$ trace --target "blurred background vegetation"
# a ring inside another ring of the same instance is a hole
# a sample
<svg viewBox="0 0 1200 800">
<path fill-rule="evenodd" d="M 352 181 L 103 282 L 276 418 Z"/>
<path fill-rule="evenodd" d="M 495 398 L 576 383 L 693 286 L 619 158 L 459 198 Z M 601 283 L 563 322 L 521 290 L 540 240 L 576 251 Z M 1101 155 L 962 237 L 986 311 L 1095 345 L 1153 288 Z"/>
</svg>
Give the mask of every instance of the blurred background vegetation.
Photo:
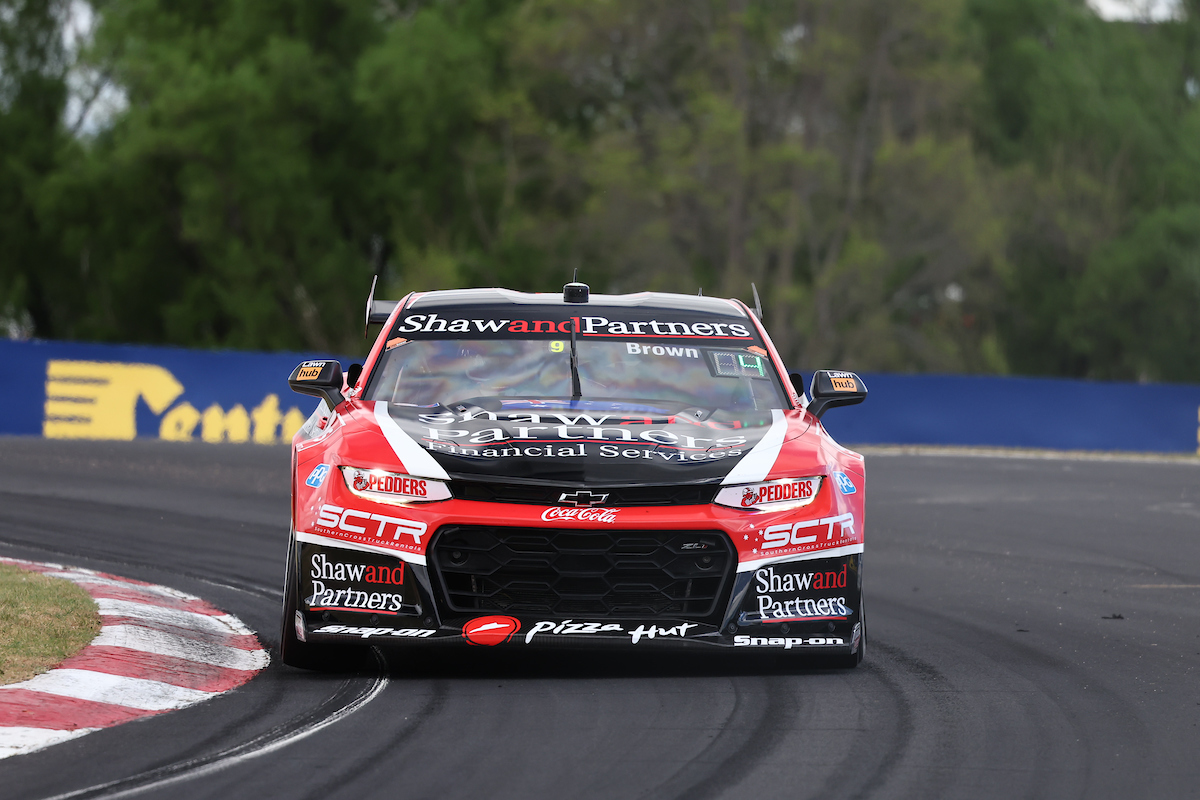
<svg viewBox="0 0 1200 800">
<path fill-rule="evenodd" d="M 597 291 L 667 290 L 748 298 L 751 280 L 762 291 L 766 322 L 788 362 L 799 368 L 1037 374 L 1142 380 L 1200 381 L 1200 0 L 1183 0 L 1165 21 L 1105 21 L 1080 0 L 94 0 L 0 0 L 0 322 L 7 335 L 221 347 L 359 352 L 366 290 L 377 272 L 386 298 L 412 290 L 482 285 L 555 292 L 574 270 Z"/>
</svg>

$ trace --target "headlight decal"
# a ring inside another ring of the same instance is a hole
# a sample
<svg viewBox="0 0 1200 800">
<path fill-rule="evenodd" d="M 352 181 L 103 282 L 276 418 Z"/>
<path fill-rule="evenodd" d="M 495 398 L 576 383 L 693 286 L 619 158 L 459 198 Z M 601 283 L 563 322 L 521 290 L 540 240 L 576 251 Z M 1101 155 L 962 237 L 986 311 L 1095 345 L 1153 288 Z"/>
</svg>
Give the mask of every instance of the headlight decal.
<svg viewBox="0 0 1200 800">
<path fill-rule="evenodd" d="M 346 485 L 350 492 L 362 498 L 377 502 L 396 504 L 424 503 L 450 499 L 452 495 L 448 485 L 441 481 L 373 469 L 371 470 L 344 466 L 340 469 Z"/>
<path fill-rule="evenodd" d="M 821 476 L 785 479 L 767 482 L 726 487 L 721 489 L 714 499 L 714 503 L 729 507 L 750 510 L 779 511 L 809 505 L 816 498 L 823 480 Z"/>
</svg>

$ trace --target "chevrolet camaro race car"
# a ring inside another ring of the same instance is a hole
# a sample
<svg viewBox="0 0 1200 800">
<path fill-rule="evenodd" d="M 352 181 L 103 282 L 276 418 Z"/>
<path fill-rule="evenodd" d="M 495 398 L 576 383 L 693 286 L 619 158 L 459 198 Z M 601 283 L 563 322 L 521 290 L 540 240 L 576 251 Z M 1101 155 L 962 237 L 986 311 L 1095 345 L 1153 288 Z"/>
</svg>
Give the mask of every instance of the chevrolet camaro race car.
<svg viewBox="0 0 1200 800">
<path fill-rule="evenodd" d="M 281 641 L 283 662 L 318 669 L 363 646 L 722 648 L 813 655 L 847 668 L 862 662 L 866 641 L 862 576 L 865 475 L 863 457 L 835 443 L 820 421 L 824 410 L 863 401 L 867 389 L 853 372 L 817 371 L 805 398 L 798 374 L 789 375 L 755 313 L 738 300 L 660 293 L 590 296 L 586 284 L 569 283 L 562 294 L 527 294 L 495 288 L 414 293 L 395 303 L 368 298 L 367 321 L 384 325 L 364 365 L 343 370 L 336 360 L 305 361 L 289 377 L 293 390 L 324 399 L 293 439 L 292 511 Z"/>
</svg>

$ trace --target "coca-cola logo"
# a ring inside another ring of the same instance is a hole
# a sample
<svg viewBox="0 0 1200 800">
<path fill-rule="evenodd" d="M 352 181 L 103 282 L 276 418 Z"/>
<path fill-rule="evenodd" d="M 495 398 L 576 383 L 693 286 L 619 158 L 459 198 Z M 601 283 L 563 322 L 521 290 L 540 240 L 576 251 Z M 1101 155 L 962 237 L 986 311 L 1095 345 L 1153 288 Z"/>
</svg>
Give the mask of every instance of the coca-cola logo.
<svg viewBox="0 0 1200 800">
<path fill-rule="evenodd" d="M 462 631 L 463 638 L 473 645 L 493 646 L 509 641 L 520 628 L 520 621 L 510 616 L 488 616 L 474 619 L 464 625 Z"/>
<path fill-rule="evenodd" d="M 541 515 L 542 521 L 572 521 L 610 523 L 617 521 L 617 515 L 620 509 L 614 508 L 576 508 L 552 507 L 544 510 Z"/>
</svg>

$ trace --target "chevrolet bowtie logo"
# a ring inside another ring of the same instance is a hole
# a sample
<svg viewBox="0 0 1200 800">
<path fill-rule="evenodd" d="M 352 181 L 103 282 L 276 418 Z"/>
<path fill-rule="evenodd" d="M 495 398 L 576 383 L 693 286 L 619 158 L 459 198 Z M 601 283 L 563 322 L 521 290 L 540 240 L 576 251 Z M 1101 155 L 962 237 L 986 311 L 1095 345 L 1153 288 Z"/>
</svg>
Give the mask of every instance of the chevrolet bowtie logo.
<svg viewBox="0 0 1200 800">
<path fill-rule="evenodd" d="M 596 493 L 586 490 L 580 490 L 569 493 L 562 493 L 558 501 L 560 505 L 564 505 L 578 507 L 589 507 L 601 505 L 607 500 L 608 493 Z"/>
</svg>

